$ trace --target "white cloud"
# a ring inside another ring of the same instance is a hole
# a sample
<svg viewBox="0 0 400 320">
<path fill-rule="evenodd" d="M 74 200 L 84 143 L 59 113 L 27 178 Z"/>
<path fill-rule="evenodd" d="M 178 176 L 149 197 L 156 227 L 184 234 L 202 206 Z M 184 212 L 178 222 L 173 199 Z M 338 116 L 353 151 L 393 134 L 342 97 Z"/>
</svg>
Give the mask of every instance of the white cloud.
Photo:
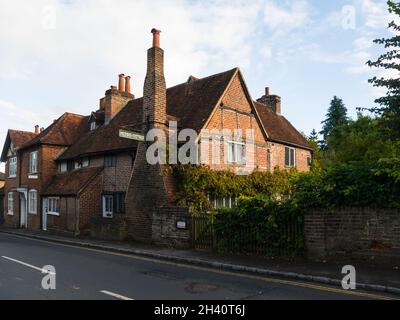
<svg viewBox="0 0 400 320">
<path fill-rule="evenodd" d="M 276 32 L 282 33 L 286 33 L 304 26 L 310 21 L 309 12 L 309 6 L 307 1 L 300 0 L 287 3 L 283 7 L 282 5 L 278 6 L 274 1 L 267 1 L 267 2 L 264 8 L 264 21 L 268 28 Z"/>
<path fill-rule="evenodd" d="M 377 29 L 386 27 L 390 21 L 391 17 L 388 12 L 387 7 L 386 1 L 362 0 L 357 0 L 357 2 L 361 8 L 362 12 L 365 17 L 365 22 L 366 26 L 370 28 Z"/>
</svg>

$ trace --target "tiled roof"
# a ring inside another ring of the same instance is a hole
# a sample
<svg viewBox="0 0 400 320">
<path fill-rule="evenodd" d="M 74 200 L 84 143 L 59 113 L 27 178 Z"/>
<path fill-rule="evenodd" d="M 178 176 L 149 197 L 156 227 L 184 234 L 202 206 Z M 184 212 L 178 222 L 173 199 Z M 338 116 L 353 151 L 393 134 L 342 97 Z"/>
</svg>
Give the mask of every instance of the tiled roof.
<svg viewBox="0 0 400 320">
<path fill-rule="evenodd" d="M 24 144 L 22 148 L 25 148 L 39 143 L 44 144 L 50 144 L 54 145 L 67 146 L 71 145 L 87 132 L 89 131 L 89 126 L 88 121 L 89 117 L 70 113 L 64 113 L 61 117 L 56 120 L 48 127 L 28 143 Z"/>
<path fill-rule="evenodd" d="M 37 134 L 33 132 L 22 131 L 18 130 L 9 129 L 7 133 L 6 139 L 3 148 L 1 155 L 1 161 L 5 162 L 7 158 L 7 154 L 10 147 L 11 141 L 14 147 L 14 148 L 19 149 L 25 144 L 30 141 L 37 136 Z"/>
<path fill-rule="evenodd" d="M 167 89 L 167 108 L 168 120 L 177 120 L 179 128 L 191 128 L 199 132 L 202 128 L 213 110 L 237 69 L 232 70 L 197 80 L 196 79 Z M 119 128 L 124 127 L 141 131 L 142 125 L 142 109 L 143 99 L 139 98 L 131 101 L 112 119 L 110 123 L 86 134 L 80 140 L 65 151 L 58 159 L 63 160 L 69 159 L 84 155 L 128 149 L 136 147 L 137 142 L 135 141 L 119 137 Z"/>
<path fill-rule="evenodd" d="M 33 132 L 22 131 L 10 129 L 8 132 L 9 132 L 12 143 L 13 143 L 14 147 L 19 148 L 20 148 L 25 144 L 30 141 L 37 136 L 37 134 Z"/>
<path fill-rule="evenodd" d="M 76 170 L 71 172 L 58 174 L 54 176 L 52 180 L 42 193 L 42 195 L 49 196 L 71 196 L 78 195 L 103 169 L 102 167 L 89 167 Z"/>
<path fill-rule="evenodd" d="M 306 148 L 307 149 L 312 149 L 311 145 L 303 135 L 297 131 L 297 130 L 284 116 L 276 114 L 271 108 L 265 105 L 258 102 L 254 102 L 255 107 L 259 115 L 267 133 L 270 139 Z"/>
</svg>

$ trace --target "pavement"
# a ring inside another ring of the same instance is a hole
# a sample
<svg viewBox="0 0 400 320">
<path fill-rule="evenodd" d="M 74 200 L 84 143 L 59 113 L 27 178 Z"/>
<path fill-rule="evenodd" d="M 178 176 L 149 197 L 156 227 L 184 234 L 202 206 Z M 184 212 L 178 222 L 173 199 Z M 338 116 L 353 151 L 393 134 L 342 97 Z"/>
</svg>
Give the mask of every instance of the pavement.
<svg viewBox="0 0 400 320">
<path fill-rule="evenodd" d="M 0 299 L 178 299 L 309 299 L 373 299 L 400 298 L 400 273 L 396 267 L 386 268 L 375 266 L 367 266 L 363 263 L 348 263 L 354 265 L 357 271 L 357 290 L 342 290 L 340 284 L 343 277 L 341 270 L 344 262 L 336 263 L 317 263 L 300 260 L 269 259 L 257 257 L 217 254 L 210 252 L 187 250 L 178 250 L 135 243 L 102 241 L 88 238 L 73 238 L 23 230 L 1 229 L 0 236 Z M 44 265 L 51 265 L 55 267 L 57 276 L 57 290 L 44 290 L 41 286 L 42 273 L 40 272 Z"/>
</svg>

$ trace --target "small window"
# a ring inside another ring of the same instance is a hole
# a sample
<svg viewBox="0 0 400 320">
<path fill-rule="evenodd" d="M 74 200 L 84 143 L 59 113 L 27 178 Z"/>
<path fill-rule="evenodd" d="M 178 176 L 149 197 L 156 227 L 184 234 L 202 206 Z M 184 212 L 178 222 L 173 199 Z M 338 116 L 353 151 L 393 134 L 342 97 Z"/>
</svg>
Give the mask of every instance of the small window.
<svg viewBox="0 0 400 320">
<path fill-rule="evenodd" d="M 244 164 L 245 162 L 245 153 L 246 147 L 245 149 L 245 144 L 241 142 L 232 141 L 228 142 L 228 163 Z"/>
<path fill-rule="evenodd" d="M 29 192 L 29 196 L 28 203 L 29 213 L 34 214 L 38 213 L 37 212 L 37 191 L 35 190 L 30 190 Z"/>
<path fill-rule="evenodd" d="M 14 204 L 13 193 L 14 192 L 9 192 L 8 195 L 8 215 L 13 215 Z"/>
<path fill-rule="evenodd" d="M 12 177 L 16 177 L 17 171 L 17 157 L 13 157 L 9 158 L 9 177 L 14 178 Z"/>
<path fill-rule="evenodd" d="M 61 162 L 59 166 L 59 170 L 62 174 L 63 173 L 68 171 L 68 166 L 67 162 L 63 161 L 65 162 Z"/>
<path fill-rule="evenodd" d="M 288 167 L 294 167 L 295 165 L 295 149 L 290 147 L 285 147 L 285 166 Z"/>
<path fill-rule="evenodd" d="M 59 215 L 59 205 L 60 199 L 57 197 L 52 197 L 48 198 L 48 214 L 55 215 Z"/>
<path fill-rule="evenodd" d="M 106 218 L 112 218 L 113 216 L 113 195 L 103 195 L 102 200 L 103 198 L 103 217 Z"/>
<path fill-rule="evenodd" d="M 311 166 L 312 164 L 312 158 L 311 157 L 307 157 L 307 162 L 308 166 Z"/>
<path fill-rule="evenodd" d="M 117 156 L 115 155 L 106 155 L 105 158 L 105 167 L 116 167 L 117 160 Z"/>
<path fill-rule="evenodd" d="M 108 218 L 112 218 L 114 214 L 121 214 L 125 213 L 125 193 L 123 192 L 114 192 L 116 193 L 105 194 L 102 196 L 103 216 L 103 217 Z"/>
<path fill-rule="evenodd" d="M 30 174 L 34 174 L 38 172 L 38 153 L 36 150 L 35 152 L 31 152 L 29 156 L 29 172 Z"/>
<path fill-rule="evenodd" d="M 96 120 L 95 122 L 94 120 L 90 122 L 90 130 L 92 131 L 96 129 L 97 127 Z"/>
<path fill-rule="evenodd" d="M 82 158 L 84 159 L 80 159 L 76 161 L 75 162 L 75 169 L 79 169 L 84 167 L 88 167 L 89 165 L 89 159 L 87 158 Z"/>
</svg>

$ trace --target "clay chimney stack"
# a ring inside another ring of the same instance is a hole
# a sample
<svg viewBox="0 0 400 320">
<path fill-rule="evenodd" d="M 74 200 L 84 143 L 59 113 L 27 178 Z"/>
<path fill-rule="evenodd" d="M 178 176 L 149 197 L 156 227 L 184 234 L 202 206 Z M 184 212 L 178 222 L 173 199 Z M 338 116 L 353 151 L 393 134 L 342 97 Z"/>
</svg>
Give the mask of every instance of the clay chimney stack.
<svg viewBox="0 0 400 320">
<path fill-rule="evenodd" d="M 131 85 L 130 81 L 131 77 L 130 76 L 126 76 L 125 79 L 125 92 L 130 94 L 131 92 Z"/>
<path fill-rule="evenodd" d="M 123 74 L 119 74 L 119 79 L 118 90 L 122 92 L 124 91 L 125 87 L 125 75 Z"/>
</svg>

